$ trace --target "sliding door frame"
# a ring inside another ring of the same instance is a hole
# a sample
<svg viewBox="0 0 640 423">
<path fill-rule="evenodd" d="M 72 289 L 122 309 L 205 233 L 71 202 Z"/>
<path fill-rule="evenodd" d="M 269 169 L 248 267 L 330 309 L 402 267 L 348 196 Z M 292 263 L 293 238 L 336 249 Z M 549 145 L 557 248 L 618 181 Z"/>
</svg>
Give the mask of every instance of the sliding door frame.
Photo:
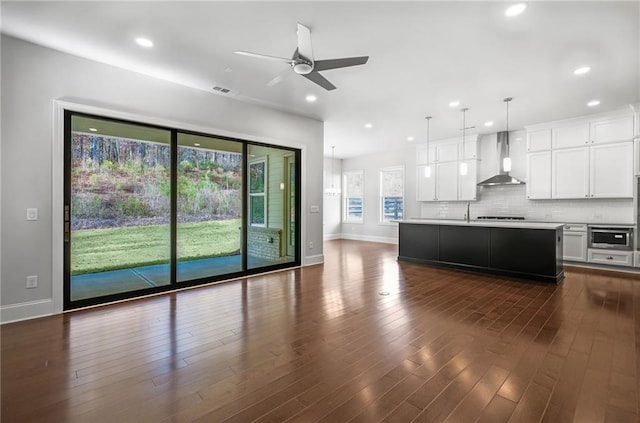
<svg viewBox="0 0 640 423">
<path fill-rule="evenodd" d="M 54 258 L 53 303 L 60 301 L 61 311 L 139 297 L 201 285 L 226 281 L 265 272 L 301 266 L 302 238 L 302 192 L 301 188 L 303 181 L 301 166 L 303 148 L 276 145 L 263 142 L 237 138 L 226 135 L 217 135 L 215 130 L 207 128 L 185 129 L 183 125 L 173 122 L 154 122 L 154 119 L 118 112 L 62 102 L 54 100 L 54 150 L 61 147 L 61 151 L 54 151 L 53 157 L 54 177 L 61 170 L 62 191 L 55 189 L 56 183 L 55 178 L 53 192 L 54 198 L 53 229 Z M 83 116 L 170 131 L 171 137 L 170 243 L 170 284 L 165 285 L 81 300 L 71 301 L 71 242 L 66 242 L 66 237 L 70 235 L 71 228 L 64 228 L 65 224 L 70 225 L 70 217 L 55 209 L 63 209 L 71 204 L 71 116 Z M 242 210 L 241 249 L 242 271 L 181 282 L 177 283 L 177 224 L 178 134 L 189 134 L 242 143 L 242 182 L 241 204 Z M 296 173 L 296 185 L 295 189 L 296 207 L 295 238 L 296 245 L 294 261 L 249 269 L 247 265 L 247 245 L 248 163 L 248 149 L 250 145 L 261 146 L 289 151 L 295 157 Z M 62 282 L 56 287 L 56 269 L 61 269 Z M 62 221 L 62 237 L 55 228 L 59 228 Z M 62 207 L 55 207 L 59 202 L 62 198 Z M 57 162 L 62 152 L 62 161 Z M 55 254 L 59 250 L 63 254 Z M 64 217 L 69 217 L 65 223 Z M 59 243 L 63 244 L 62 251 Z"/>
</svg>

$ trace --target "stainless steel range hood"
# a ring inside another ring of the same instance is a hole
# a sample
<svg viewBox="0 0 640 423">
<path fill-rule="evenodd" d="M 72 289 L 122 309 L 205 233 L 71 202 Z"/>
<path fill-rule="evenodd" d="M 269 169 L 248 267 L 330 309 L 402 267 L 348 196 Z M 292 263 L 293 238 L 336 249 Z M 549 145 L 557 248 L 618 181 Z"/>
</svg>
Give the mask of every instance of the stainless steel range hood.
<svg viewBox="0 0 640 423">
<path fill-rule="evenodd" d="M 503 159 L 508 156 L 509 135 L 508 131 L 497 132 L 497 142 L 498 164 L 498 174 L 476 184 L 479 186 L 513 185 L 518 185 L 525 184 L 525 182 L 519 180 L 509 175 L 509 173 L 502 170 Z"/>
</svg>

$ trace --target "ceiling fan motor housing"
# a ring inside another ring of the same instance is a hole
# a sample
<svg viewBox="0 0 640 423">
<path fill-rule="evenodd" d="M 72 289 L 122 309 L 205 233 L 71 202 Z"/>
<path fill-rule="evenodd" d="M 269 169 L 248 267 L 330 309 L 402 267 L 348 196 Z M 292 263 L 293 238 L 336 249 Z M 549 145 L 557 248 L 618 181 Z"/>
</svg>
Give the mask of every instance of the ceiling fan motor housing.
<svg viewBox="0 0 640 423">
<path fill-rule="evenodd" d="M 292 65 L 294 71 L 298 74 L 305 75 L 310 73 L 313 71 L 313 67 L 311 63 L 304 61 L 300 61 Z"/>
</svg>

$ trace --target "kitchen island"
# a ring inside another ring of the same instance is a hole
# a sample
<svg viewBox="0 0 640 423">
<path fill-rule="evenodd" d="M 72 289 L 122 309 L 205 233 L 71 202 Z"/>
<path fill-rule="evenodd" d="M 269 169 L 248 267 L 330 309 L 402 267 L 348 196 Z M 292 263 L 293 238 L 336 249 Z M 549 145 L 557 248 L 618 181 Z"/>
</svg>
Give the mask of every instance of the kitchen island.
<svg viewBox="0 0 640 423">
<path fill-rule="evenodd" d="M 399 251 L 398 260 L 423 263 L 473 271 L 555 283 L 564 278 L 563 263 L 563 224 L 517 221 L 476 221 L 425 219 L 399 220 Z"/>
</svg>

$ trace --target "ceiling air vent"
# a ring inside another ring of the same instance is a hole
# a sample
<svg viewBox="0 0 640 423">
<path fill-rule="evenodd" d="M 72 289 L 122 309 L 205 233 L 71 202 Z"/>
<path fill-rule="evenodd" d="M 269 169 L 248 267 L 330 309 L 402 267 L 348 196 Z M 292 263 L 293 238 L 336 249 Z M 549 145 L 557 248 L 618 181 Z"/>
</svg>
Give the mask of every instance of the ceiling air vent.
<svg viewBox="0 0 640 423">
<path fill-rule="evenodd" d="M 212 91 L 216 94 L 227 96 L 234 96 L 238 93 L 236 91 L 226 88 L 218 86 L 212 86 Z"/>
</svg>

